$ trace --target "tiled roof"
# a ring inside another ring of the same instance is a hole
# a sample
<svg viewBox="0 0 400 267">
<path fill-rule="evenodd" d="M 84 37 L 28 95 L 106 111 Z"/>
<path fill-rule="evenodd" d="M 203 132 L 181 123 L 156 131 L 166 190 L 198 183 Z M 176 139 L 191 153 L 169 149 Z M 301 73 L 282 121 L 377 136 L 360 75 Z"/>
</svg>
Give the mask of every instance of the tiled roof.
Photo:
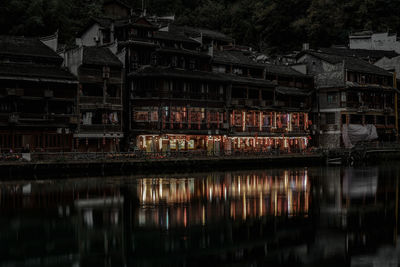
<svg viewBox="0 0 400 267">
<path fill-rule="evenodd" d="M 238 84 L 249 85 L 267 87 L 275 87 L 276 85 L 276 83 L 271 81 L 265 80 L 263 79 L 251 78 L 240 76 L 229 74 L 222 74 L 225 76 L 234 84 Z"/>
<path fill-rule="evenodd" d="M 304 96 L 306 96 L 311 94 L 311 91 L 306 90 L 297 88 L 295 87 L 289 87 L 279 86 L 277 87 L 276 88 L 276 92 L 280 94 L 287 95 Z"/>
<path fill-rule="evenodd" d="M 43 60 L 48 61 L 57 62 L 61 64 L 62 58 L 55 52 L 50 48 L 44 44 L 37 38 L 30 38 L 11 36 L 0 36 L 0 57 L 9 57 L 28 58 L 32 58 L 36 60 Z"/>
<path fill-rule="evenodd" d="M 164 31 L 158 31 L 154 32 L 154 39 L 165 40 L 177 41 L 186 43 L 190 43 L 199 45 L 199 42 L 196 41 L 187 37 L 182 33 L 182 34 L 177 33 L 173 33 Z"/>
<path fill-rule="evenodd" d="M 399 56 L 399 54 L 394 51 L 373 50 L 361 49 L 336 48 L 319 48 L 319 52 L 320 51 L 324 53 L 337 55 L 344 56 L 359 57 L 357 58 L 365 59 L 369 58 L 377 60 L 382 58 L 384 57 L 391 58 Z"/>
<path fill-rule="evenodd" d="M 0 63 L 0 76 L 6 76 L 26 78 L 51 79 L 62 80 L 68 80 L 72 81 L 76 80 L 76 77 L 66 70 L 62 68 L 51 65 L 26 64 L 10 63 Z"/>
<path fill-rule="evenodd" d="M 116 0 L 107 0 L 105 1 L 104 1 L 103 5 L 110 4 L 114 4 L 114 3 L 122 6 L 128 9 L 129 9 L 133 8 L 124 1 Z"/>
<path fill-rule="evenodd" d="M 251 55 L 246 52 L 235 50 L 226 50 L 222 51 L 218 50 L 215 50 L 214 53 L 213 57 L 213 61 L 217 63 L 232 64 L 234 64 L 244 66 L 249 66 L 257 68 L 264 68 L 264 64 L 258 63 L 254 61 L 249 57 Z"/>
<path fill-rule="evenodd" d="M 346 69 L 349 70 L 362 73 L 377 74 L 375 75 L 390 76 L 391 78 L 392 74 L 391 73 L 383 69 L 357 58 L 337 55 L 328 54 L 309 50 L 308 51 L 304 51 L 297 56 L 300 57 L 305 54 L 308 54 L 315 57 L 332 64 L 336 64 L 344 62 Z"/>
<path fill-rule="evenodd" d="M 233 40 L 232 38 L 228 36 L 223 33 L 203 28 L 198 28 L 186 26 L 179 26 L 174 24 L 170 24 L 169 27 L 169 31 L 175 33 L 182 33 L 182 32 L 189 35 L 193 37 L 199 37 L 202 35 L 205 37 L 211 38 L 217 40 L 227 41 L 228 42 L 232 42 Z"/>
<path fill-rule="evenodd" d="M 191 56 L 198 57 L 210 58 L 211 56 L 206 53 L 200 52 L 193 50 L 184 49 L 170 48 L 161 48 L 157 49 L 157 52 L 161 53 L 178 54 Z"/>
<path fill-rule="evenodd" d="M 266 69 L 267 73 L 271 73 L 272 74 L 288 76 L 293 77 L 311 77 L 313 76 L 306 75 L 297 71 L 291 67 L 289 66 L 283 65 L 265 64 Z"/>
<path fill-rule="evenodd" d="M 122 63 L 108 48 L 104 47 L 84 47 L 83 54 L 83 63 L 89 65 L 111 66 L 116 67 L 122 67 Z"/>
</svg>

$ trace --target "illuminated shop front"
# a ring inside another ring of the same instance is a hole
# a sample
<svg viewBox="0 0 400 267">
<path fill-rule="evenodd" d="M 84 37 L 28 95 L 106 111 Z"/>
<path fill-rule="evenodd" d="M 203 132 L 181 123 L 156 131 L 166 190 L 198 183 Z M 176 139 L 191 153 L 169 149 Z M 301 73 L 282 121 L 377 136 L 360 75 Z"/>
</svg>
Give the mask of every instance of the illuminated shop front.
<svg viewBox="0 0 400 267">
<path fill-rule="evenodd" d="M 309 138 L 305 136 L 301 137 L 257 137 L 253 136 L 251 137 L 229 137 L 228 139 L 229 143 L 225 145 L 227 151 L 269 151 L 274 149 L 278 149 L 282 151 L 291 152 L 297 152 L 301 151 L 306 150 L 309 142 Z"/>
<path fill-rule="evenodd" d="M 148 152 L 188 151 L 205 151 L 217 154 L 223 151 L 226 153 L 231 153 L 237 151 L 252 151 L 265 152 L 278 149 L 281 151 L 292 152 L 297 152 L 306 150 L 309 142 L 309 137 L 305 136 L 299 137 L 287 137 L 283 136 L 279 137 L 266 137 L 250 136 L 234 137 L 223 135 L 215 135 L 211 136 L 207 135 L 175 135 L 169 134 L 167 135 L 142 135 L 137 137 L 137 143 L 140 150 Z"/>
<path fill-rule="evenodd" d="M 166 135 L 141 135 L 137 137 L 137 142 L 139 149 L 148 152 L 157 152 L 180 151 L 200 151 L 219 152 L 223 148 L 222 144 L 223 136 L 217 135 L 218 136 L 200 135 L 182 135 L 168 134 Z"/>
</svg>

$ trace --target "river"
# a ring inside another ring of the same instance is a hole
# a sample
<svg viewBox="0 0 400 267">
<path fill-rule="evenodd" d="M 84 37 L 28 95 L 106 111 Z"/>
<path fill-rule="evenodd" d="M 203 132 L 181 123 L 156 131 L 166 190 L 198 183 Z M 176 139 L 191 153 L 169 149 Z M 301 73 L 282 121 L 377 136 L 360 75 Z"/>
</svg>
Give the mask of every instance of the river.
<svg viewBox="0 0 400 267">
<path fill-rule="evenodd" d="M 264 170 L 147 176 L 86 177 L 77 179 L 52 179 L 18 182 L 0 182 L 0 266 L 220 266 L 398 266 L 400 253 L 397 230 L 398 222 L 398 194 L 400 169 L 397 164 L 387 164 L 378 166 L 354 168 L 338 167 L 323 167 L 276 169 Z"/>
</svg>

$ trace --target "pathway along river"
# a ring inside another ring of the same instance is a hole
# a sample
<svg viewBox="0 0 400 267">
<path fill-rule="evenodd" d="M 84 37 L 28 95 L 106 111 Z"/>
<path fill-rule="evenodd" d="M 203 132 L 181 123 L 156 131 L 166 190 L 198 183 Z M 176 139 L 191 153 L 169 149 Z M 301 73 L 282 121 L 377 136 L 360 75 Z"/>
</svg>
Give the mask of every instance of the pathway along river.
<svg viewBox="0 0 400 267">
<path fill-rule="evenodd" d="M 111 177 L 0 183 L 0 266 L 194 266 L 398 266 L 400 253 L 397 230 L 398 222 L 398 194 L 400 170 L 399 164 L 388 164 L 374 167 L 352 168 L 337 167 L 279 169 L 216 173 L 202 173 L 171 176 L 135 177 Z"/>
</svg>

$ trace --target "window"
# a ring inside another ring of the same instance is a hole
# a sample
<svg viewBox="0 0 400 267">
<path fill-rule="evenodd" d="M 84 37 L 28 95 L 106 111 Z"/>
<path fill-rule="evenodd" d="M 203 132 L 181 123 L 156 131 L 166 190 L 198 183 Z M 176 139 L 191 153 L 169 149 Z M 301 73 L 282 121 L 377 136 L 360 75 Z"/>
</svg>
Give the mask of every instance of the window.
<svg viewBox="0 0 400 267">
<path fill-rule="evenodd" d="M 347 118 L 345 117 L 348 117 L 344 114 L 341 116 L 342 124 L 346 124 L 347 122 Z"/>
<path fill-rule="evenodd" d="M 362 116 L 360 115 L 350 115 L 350 124 L 362 124 Z"/>
<path fill-rule="evenodd" d="M 328 92 L 327 95 L 327 100 L 328 104 L 338 103 L 337 102 L 337 93 L 335 92 Z"/>
<path fill-rule="evenodd" d="M 326 113 L 326 124 L 335 124 L 335 113 Z"/>
<path fill-rule="evenodd" d="M 375 117 L 372 115 L 366 115 L 365 118 L 365 123 L 368 124 L 374 124 L 375 122 Z"/>
<path fill-rule="evenodd" d="M 385 124 L 385 116 L 376 116 L 376 124 L 383 125 Z"/>
<path fill-rule="evenodd" d="M 249 94 L 248 98 L 251 99 L 259 99 L 259 90 L 255 89 L 249 89 Z"/>
</svg>

